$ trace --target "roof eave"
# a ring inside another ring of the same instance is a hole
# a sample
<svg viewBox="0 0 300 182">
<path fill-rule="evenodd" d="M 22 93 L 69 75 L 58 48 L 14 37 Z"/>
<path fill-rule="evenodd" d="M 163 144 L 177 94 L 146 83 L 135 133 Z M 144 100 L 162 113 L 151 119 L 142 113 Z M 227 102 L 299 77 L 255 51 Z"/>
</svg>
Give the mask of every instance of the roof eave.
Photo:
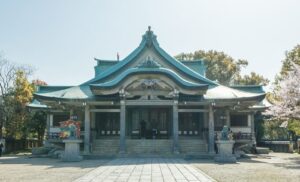
<svg viewBox="0 0 300 182">
<path fill-rule="evenodd" d="M 264 92 L 263 94 L 259 94 L 255 96 L 244 97 L 228 98 L 212 98 L 206 99 L 204 100 L 217 101 L 233 101 L 231 100 L 238 101 L 256 101 L 260 102 L 261 101 L 265 98 L 266 94 Z"/>
</svg>

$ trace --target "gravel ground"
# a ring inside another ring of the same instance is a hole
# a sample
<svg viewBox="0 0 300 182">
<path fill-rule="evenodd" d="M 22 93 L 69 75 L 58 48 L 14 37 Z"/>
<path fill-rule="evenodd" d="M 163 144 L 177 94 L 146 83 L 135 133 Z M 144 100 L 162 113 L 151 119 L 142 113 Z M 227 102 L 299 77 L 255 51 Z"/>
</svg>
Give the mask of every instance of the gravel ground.
<svg viewBox="0 0 300 182">
<path fill-rule="evenodd" d="M 36 181 L 42 182 L 67 181 L 72 181 L 76 179 L 90 171 L 95 168 L 109 161 L 110 160 L 84 160 L 80 162 L 72 162 L 70 163 L 62 162 L 56 159 L 40 158 L 29 158 L 25 156 L 5 156 L 0 158 L 0 181 L 3 182 Z"/>
<path fill-rule="evenodd" d="M 218 181 L 223 182 L 245 182 L 243 181 L 252 182 L 300 182 L 300 154 L 275 153 L 271 153 L 268 155 L 256 155 L 249 159 L 243 159 L 239 160 L 237 164 L 218 164 L 211 160 L 197 160 L 189 161 L 196 167 L 200 169 L 208 175 Z"/>
</svg>

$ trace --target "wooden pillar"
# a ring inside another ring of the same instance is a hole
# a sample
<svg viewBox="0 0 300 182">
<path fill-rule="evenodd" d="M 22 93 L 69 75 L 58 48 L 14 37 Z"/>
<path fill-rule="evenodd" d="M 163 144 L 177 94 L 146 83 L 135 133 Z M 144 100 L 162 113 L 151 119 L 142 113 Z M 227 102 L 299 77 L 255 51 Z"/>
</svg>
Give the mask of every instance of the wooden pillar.
<svg viewBox="0 0 300 182">
<path fill-rule="evenodd" d="M 251 114 L 249 114 L 251 113 L 247 114 L 247 123 L 249 128 L 251 128 Z"/>
<path fill-rule="evenodd" d="M 215 152 L 214 147 L 215 141 L 214 137 L 215 139 L 214 126 L 214 114 L 212 105 L 209 105 L 209 116 L 208 131 L 209 135 L 208 133 L 208 149 L 209 153 L 214 154 Z"/>
<path fill-rule="evenodd" d="M 91 112 L 91 138 L 90 136 L 92 144 L 93 142 L 96 138 L 95 123 L 95 117 L 96 113 L 95 112 Z"/>
<path fill-rule="evenodd" d="M 50 135 L 50 115 L 51 114 L 47 113 L 46 122 L 46 133 L 47 131 L 46 135 L 47 139 L 45 142 L 46 145 L 46 143 L 49 144 L 47 143 L 51 136 Z"/>
<path fill-rule="evenodd" d="M 49 122 L 51 128 L 52 126 L 53 128 L 53 114 L 49 114 Z M 49 127 L 49 132 L 50 130 L 50 129 Z"/>
<path fill-rule="evenodd" d="M 74 114 L 74 110 L 72 109 L 70 109 L 70 119 L 74 119 L 72 118 Z"/>
<path fill-rule="evenodd" d="M 173 152 L 175 153 L 179 153 L 178 138 L 178 100 L 174 100 L 173 107 Z"/>
<path fill-rule="evenodd" d="M 125 131 L 126 123 L 126 110 L 125 99 L 120 101 L 120 151 L 119 151 L 122 155 L 122 153 L 126 153 L 126 144 L 125 133 L 126 129 Z"/>
<path fill-rule="evenodd" d="M 253 144 L 256 144 L 255 129 L 254 117 L 254 113 L 251 113 L 250 116 L 251 132 L 251 137 Z"/>
<path fill-rule="evenodd" d="M 51 134 L 50 133 L 50 115 L 51 114 L 47 113 L 46 123 L 46 127 L 47 135 Z"/>
<path fill-rule="evenodd" d="M 226 109 L 225 113 L 226 121 L 226 126 L 230 127 L 230 113 L 229 109 Z"/>
<path fill-rule="evenodd" d="M 90 114 L 89 105 L 86 105 L 85 108 L 85 114 L 84 129 L 84 152 L 85 154 L 89 154 L 90 152 Z"/>
<path fill-rule="evenodd" d="M 207 128 L 208 128 L 208 112 L 204 112 L 203 114 L 204 126 L 202 127 Z M 203 139 L 207 141 L 208 141 L 208 133 L 209 132 L 205 131 L 201 134 L 203 135 Z"/>
</svg>

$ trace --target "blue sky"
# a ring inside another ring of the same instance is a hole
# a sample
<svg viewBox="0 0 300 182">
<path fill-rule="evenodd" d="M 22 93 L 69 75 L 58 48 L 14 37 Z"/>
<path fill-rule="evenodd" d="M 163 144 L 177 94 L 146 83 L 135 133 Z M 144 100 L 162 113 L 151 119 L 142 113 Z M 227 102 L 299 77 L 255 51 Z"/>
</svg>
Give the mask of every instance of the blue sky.
<svg viewBox="0 0 300 182">
<path fill-rule="evenodd" d="M 0 0 L 0 52 L 8 59 L 14 62 L 33 66 L 36 71 L 32 78 L 38 78 L 52 85 L 77 85 L 91 78 L 94 74 L 93 67 L 96 63 L 93 58 L 108 59 L 115 59 L 118 51 L 122 59 L 140 44 L 142 34 L 146 31 L 148 25 L 151 25 L 162 48 L 172 55 L 184 52 L 192 52 L 199 49 L 223 51 L 235 58 L 248 59 L 249 65 L 244 72 L 256 71 L 273 81 L 275 74 L 279 72 L 285 51 L 290 50 L 296 45 L 300 43 L 300 1 L 294 0 L 185 0 L 99 0 L 89 1 L 67 0 L 27 0 L 11 1 Z"/>
</svg>

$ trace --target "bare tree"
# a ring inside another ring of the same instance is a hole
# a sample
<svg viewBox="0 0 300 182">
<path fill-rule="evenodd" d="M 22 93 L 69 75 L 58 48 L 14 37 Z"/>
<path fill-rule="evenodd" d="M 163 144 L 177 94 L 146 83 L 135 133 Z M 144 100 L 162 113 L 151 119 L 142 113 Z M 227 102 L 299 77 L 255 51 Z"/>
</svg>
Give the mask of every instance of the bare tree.
<svg viewBox="0 0 300 182">
<path fill-rule="evenodd" d="M 2 134 L 2 129 L 4 125 L 5 119 L 6 121 L 5 110 L 6 112 L 7 99 L 11 92 L 13 87 L 13 81 L 14 81 L 17 69 L 17 67 L 13 64 L 11 63 L 2 56 L 0 54 L 0 92 L 1 96 L 0 119 L 0 138 L 2 138 L 3 132 Z"/>
<path fill-rule="evenodd" d="M 11 98 L 13 94 L 14 86 L 14 82 L 16 78 L 16 75 L 17 71 L 22 70 L 27 75 L 28 75 L 32 74 L 33 70 L 30 66 L 22 65 L 18 65 L 9 61 L 6 59 L 0 54 L 0 105 L 0 138 L 4 137 L 3 136 L 2 130 L 4 126 L 4 123 L 9 119 L 8 116 L 10 112 L 11 109 L 9 107 Z"/>
</svg>

